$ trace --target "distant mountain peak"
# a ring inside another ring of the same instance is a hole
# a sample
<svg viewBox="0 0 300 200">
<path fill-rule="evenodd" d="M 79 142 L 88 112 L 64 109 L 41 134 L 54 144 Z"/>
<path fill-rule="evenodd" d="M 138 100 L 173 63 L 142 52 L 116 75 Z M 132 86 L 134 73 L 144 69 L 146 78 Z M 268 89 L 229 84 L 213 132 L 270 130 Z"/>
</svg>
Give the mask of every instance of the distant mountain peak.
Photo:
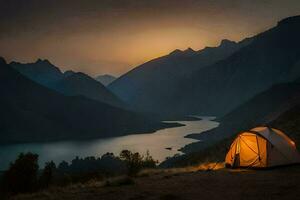
<svg viewBox="0 0 300 200">
<path fill-rule="evenodd" d="M 177 55 L 182 53 L 183 51 L 179 49 L 176 49 L 169 54 L 170 55 Z"/>
<path fill-rule="evenodd" d="M 50 60 L 44 59 L 37 59 L 37 61 L 33 64 L 36 64 L 36 66 L 43 69 L 44 70 L 46 70 L 57 71 L 55 72 L 62 75 L 62 73 L 60 69 L 49 61 Z"/>
<path fill-rule="evenodd" d="M 2 64 L 6 64 L 6 60 L 2 57 L 0 57 L 0 62 L 1 66 Z"/>
<path fill-rule="evenodd" d="M 220 44 L 220 45 L 218 46 L 223 47 L 231 45 L 235 45 L 236 43 L 237 42 L 233 41 L 227 39 L 223 39 Z"/>
<path fill-rule="evenodd" d="M 41 58 L 37 59 L 38 60 L 34 63 L 41 64 L 53 65 L 49 60 L 45 59 L 39 59 Z"/>
<path fill-rule="evenodd" d="M 195 53 L 196 51 L 189 47 L 190 48 L 188 48 L 182 52 L 186 53 Z"/>
<path fill-rule="evenodd" d="M 72 76 L 75 72 L 71 70 L 66 71 L 64 72 L 64 76 L 67 77 Z"/>
<path fill-rule="evenodd" d="M 300 15 L 296 15 L 298 16 L 293 16 L 283 19 L 277 23 L 279 24 L 277 25 L 283 25 L 296 23 L 300 23 Z"/>
<path fill-rule="evenodd" d="M 198 52 L 196 51 L 189 47 L 189 48 L 186 49 L 182 51 L 183 50 L 177 49 L 175 50 L 170 53 L 169 55 L 190 55 Z"/>
<path fill-rule="evenodd" d="M 109 74 L 105 74 L 103 75 L 99 75 L 95 77 L 95 80 L 99 81 L 101 83 L 106 86 L 113 82 L 115 79 L 116 81 L 116 77 Z"/>
</svg>

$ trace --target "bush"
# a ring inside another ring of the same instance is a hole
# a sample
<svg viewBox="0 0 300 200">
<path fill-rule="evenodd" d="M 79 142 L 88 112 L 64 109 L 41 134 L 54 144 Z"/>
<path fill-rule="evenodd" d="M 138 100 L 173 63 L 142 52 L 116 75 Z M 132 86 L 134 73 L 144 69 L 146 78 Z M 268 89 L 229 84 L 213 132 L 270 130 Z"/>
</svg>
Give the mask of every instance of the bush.
<svg viewBox="0 0 300 200">
<path fill-rule="evenodd" d="M 128 172 L 128 175 L 133 176 L 134 176 L 143 169 L 148 168 L 155 168 L 157 163 L 157 161 L 153 161 L 155 160 L 150 155 L 148 151 L 147 152 L 145 157 L 140 155 L 138 152 L 132 153 L 131 151 L 127 150 L 123 150 L 120 154 L 120 158 L 126 163 Z"/>
<path fill-rule="evenodd" d="M 150 154 L 148 150 L 146 153 L 146 157 L 145 155 L 144 159 L 142 163 L 144 165 L 141 167 L 146 168 L 155 168 L 158 163 L 158 161 L 154 160 L 152 156 Z"/>
<path fill-rule="evenodd" d="M 3 182 L 4 191 L 7 193 L 12 194 L 25 193 L 29 192 L 33 192 L 37 190 L 37 183 L 38 167 L 39 169 L 38 162 L 38 155 L 36 154 L 29 153 L 25 154 L 21 153 L 18 157 L 15 162 L 11 164 L 8 170 L 4 173 Z"/>
</svg>

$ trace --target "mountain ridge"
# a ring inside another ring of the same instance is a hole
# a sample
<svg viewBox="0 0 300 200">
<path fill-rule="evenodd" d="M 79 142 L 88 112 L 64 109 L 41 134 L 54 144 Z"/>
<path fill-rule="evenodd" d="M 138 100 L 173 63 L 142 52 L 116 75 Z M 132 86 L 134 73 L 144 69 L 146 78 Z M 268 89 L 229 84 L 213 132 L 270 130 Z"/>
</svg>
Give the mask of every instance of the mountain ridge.
<svg viewBox="0 0 300 200">
<path fill-rule="evenodd" d="M 113 94 L 103 85 L 86 74 L 81 72 L 75 72 L 70 70 L 62 73 L 60 69 L 47 60 L 38 59 L 35 63 L 26 63 L 24 64 L 16 62 L 12 62 L 9 64 L 21 73 L 32 80 L 49 88 L 59 92 L 66 95 L 71 96 L 82 95 L 88 98 L 96 100 L 116 106 L 121 107 L 126 107 L 126 105 L 117 97 Z"/>
<path fill-rule="evenodd" d="M 245 102 L 250 98 L 276 84 L 290 81 L 290 77 L 294 72 L 297 77 L 300 74 L 299 65 L 295 64 L 300 61 L 300 40 L 298 36 L 300 33 L 300 19 L 298 16 L 281 20 L 278 25 L 251 38 L 247 38 L 238 43 L 231 42 L 227 40 L 223 40 L 219 46 L 214 48 L 205 48 L 201 51 L 195 52 L 199 59 L 192 56 L 185 56 L 184 51 L 177 50 L 169 55 L 158 58 L 145 63 L 135 68 L 109 85 L 109 89 L 124 101 L 139 110 L 178 116 L 189 115 L 210 115 L 220 116 L 224 115 Z M 236 49 L 230 49 L 233 51 L 224 50 L 223 47 L 232 46 L 239 45 Z M 165 79 L 159 74 L 164 74 Z M 216 55 L 219 51 L 222 55 Z"/>
<path fill-rule="evenodd" d="M 124 135 L 131 133 L 151 132 L 161 128 L 170 126 L 170 125 L 162 123 L 157 120 L 132 112 L 80 96 L 70 97 L 72 96 L 66 96 L 37 83 L 29 79 L 7 64 L 4 59 L 0 59 L 0 90 L 1 94 L 0 105 L 1 112 L 0 119 L 0 144 L 27 142 L 44 142 L 60 140 L 101 138 Z"/>
<path fill-rule="evenodd" d="M 160 105 L 161 100 L 163 100 L 167 103 L 169 97 L 165 94 L 171 93 L 181 79 L 185 79 L 198 69 L 204 67 L 222 59 L 223 59 L 243 46 L 244 46 L 251 42 L 251 38 L 238 43 L 234 42 L 222 41 L 218 47 L 208 47 L 198 51 L 190 49 L 183 51 L 179 50 L 175 50 L 169 54 L 149 61 L 131 70 L 120 77 L 107 87 L 120 98 L 128 104 L 131 104 L 134 109 L 145 111 L 155 111 L 155 105 L 159 105 L 159 108 L 166 106 L 164 104 Z M 165 109 L 157 109 L 161 111 Z"/>
</svg>

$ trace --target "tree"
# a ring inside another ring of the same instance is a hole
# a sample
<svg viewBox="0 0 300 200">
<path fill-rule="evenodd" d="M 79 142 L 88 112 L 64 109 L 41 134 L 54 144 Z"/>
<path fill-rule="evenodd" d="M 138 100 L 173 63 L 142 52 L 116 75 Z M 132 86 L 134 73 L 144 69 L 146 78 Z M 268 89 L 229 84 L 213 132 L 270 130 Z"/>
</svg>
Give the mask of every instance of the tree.
<svg viewBox="0 0 300 200">
<path fill-rule="evenodd" d="M 25 154 L 21 153 L 15 161 L 15 162 L 11 164 L 9 168 L 4 174 L 3 181 L 3 185 L 5 192 L 14 194 L 21 193 L 32 192 L 36 190 L 37 190 L 37 176 L 39 167 L 38 162 L 38 154 L 28 153 Z"/>
<path fill-rule="evenodd" d="M 143 168 L 155 168 L 158 162 L 158 161 L 153 159 L 153 158 L 150 154 L 148 150 L 147 149 L 146 156 L 144 157 L 143 164 Z"/>
<path fill-rule="evenodd" d="M 68 171 L 69 167 L 69 166 L 68 162 L 64 161 L 62 161 L 58 166 L 58 170 L 62 172 Z"/>
<path fill-rule="evenodd" d="M 130 176 L 135 175 L 142 169 L 147 168 L 152 168 L 156 167 L 156 165 L 157 161 L 153 161 L 155 160 L 150 155 L 148 150 L 147 153 L 145 157 L 140 155 L 138 152 L 134 153 L 128 150 L 123 150 L 120 154 L 120 158 L 126 163 L 127 167 L 128 173 Z"/>
<path fill-rule="evenodd" d="M 52 183 L 54 176 L 54 174 L 56 170 L 56 164 L 52 161 L 48 162 L 46 162 L 45 165 L 44 169 L 40 178 L 40 186 L 46 188 Z"/>
</svg>

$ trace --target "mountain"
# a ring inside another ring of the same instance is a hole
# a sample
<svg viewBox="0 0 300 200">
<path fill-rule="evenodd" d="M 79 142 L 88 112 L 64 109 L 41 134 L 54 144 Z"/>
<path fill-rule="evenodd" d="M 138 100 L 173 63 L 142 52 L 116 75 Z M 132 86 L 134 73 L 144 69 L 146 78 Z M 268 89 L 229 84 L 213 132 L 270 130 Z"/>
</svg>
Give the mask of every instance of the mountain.
<svg viewBox="0 0 300 200">
<path fill-rule="evenodd" d="M 240 43 L 236 49 L 218 60 L 207 54 L 201 60 L 197 60 L 195 65 L 190 64 L 194 54 L 207 52 L 205 49 L 199 52 L 175 52 L 176 58 L 180 55 L 189 60 L 182 71 L 173 66 L 179 62 L 174 61 L 172 66 L 169 56 L 151 61 L 137 68 L 115 81 L 110 85 L 110 89 L 127 102 L 139 106 L 137 108 L 176 115 L 207 115 L 222 116 L 231 111 L 257 94 L 269 88 L 274 84 L 283 83 L 291 80 L 291 77 L 300 75 L 299 65 L 300 59 L 300 16 L 295 16 L 280 21 L 277 26 L 252 38 L 246 45 L 242 45 L 245 41 Z M 176 77 L 175 84 L 170 84 L 157 74 L 162 74 L 171 78 Z M 163 62 L 166 62 L 174 68 L 166 74 Z M 145 85 L 137 80 L 137 74 L 142 81 L 146 76 L 148 81 Z M 152 66 L 156 66 L 156 76 L 152 76 Z M 201 61 L 206 59 L 212 61 L 201 66 Z M 134 73 L 137 73 L 134 77 L 132 77 Z"/>
<path fill-rule="evenodd" d="M 172 104 L 175 99 L 171 99 L 171 94 L 178 92 L 177 88 L 181 81 L 188 80 L 190 76 L 198 70 L 226 58 L 244 46 L 250 43 L 252 39 L 247 39 L 238 43 L 227 40 L 223 40 L 218 47 L 206 47 L 205 49 L 198 51 L 194 51 L 193 49 L 189 48 L 183 51 L 179 50 L 175 50 L 168 55 L 152 60 L 137 67 L 122 76 L 109 85 L 108 88 L 124 101 L 136 109 L 144 111 L 172 113 L 176 108 L 169 109 L 168 103 Z"/>
<path fill-rule="evenodd" d="M 192 152 L 197 151 L 213 144 L 225 138 L 228 138 L 242 131 L 250 129 L 256 126 L 262 125 L 266 125 L 270 123 L 277 118 L 282 114 L 287 111 L 291 109 L 300 103 L 300 81 L 298 80 L 294 82 L 275 85 L 269 89 L 257 95 L 235 109 L 223 117 L 219 119 L 220 125 L 216 128 L 200 134 L 191 134 L 186 137 L 197 139 L 204 142 L 198 142 L 185 146 L 182 150 L 185 152 Z"/>
<path fill-rule="evenodd" d="M 133 133 L 146 132 L 153 131 L 159 128 L 169 126 L 168 125 L 132 112 L 127 111 L 110 105 L 81 96 L 69 97 L 41 85 L 29 79 L 17 71 L 9 65 L 1 57 L 0 62 L 0 91 L 1 95 L 0 102 L 0 108 L 1 112 L 0 117 L 0 143 L 30 142 L 47 141 L 67 139 L 82 139 L 108 137 L 118 136 Z"/>
<path fill-rule="evenodd" d="M 12 66 L 21 73 L 30 79 L 35 81 L 43 85 L 47 86 L 51 86 L 53 85 L 64 77 L 63 74 L 58 67 L 57 67 L 52 64 L 47 60 L 38 59 L 35 63 L 28 63 L 24 64 L 17 62 L 14 61 L 9 64 Z"/>
<path fill-rule="evenodd" d="M 111 75 L 107 74 L 103 75 L 100 75 L 94 78 L 105 86 L 109 85 L 110 84 L 115 80 L 117 79 L 117 78 Z"/>
<path fill-rule="evenodd" d="M 170 108 L 181 108 L 180 113 L 205 114 L 221 116 L 231 111 L 238 106 L 242 104 L 252 97 L 276 84 L 290 81 L 292 76 L 299 77 L 300 45 L 300 17 L 296 16 L 280 21 L 277 26 L 267 31 L 256 36 L 250 44 L 242 48 L 227 58 L 208 67 L 201 69 L 194 73 L 190 79 L 181 82 L 176 88 L 176 92 L 171 97 L 174 101 L 168 104 Z"/>
<path fill-rule="evenodd" d="M 64 73 L 64 78 L 60 80 L 55 84 L 53 88 L 58 91 L 64 94 L 69 96 L 73 96 L 82 95 L 91 99 L 97 100 L 115 106 L 121 107 L 125 107 L 125 104 L 120 100 L 103 85 L 84 73 L 68 71 Z"/>
<path fill-rule="evenodd" d="M 116 106 L 121 107 L 125 107 L 124 103 L 104 86 L 99 82 L 95 80 L 87 75 L 83 73 L 78 73 L 71 71 L 67 71 L 63 74 L 59 69 L 59 68 L 50 63 L 48 60 L 43 60 L 39 59 L 34 63 L 30 63 L 24 64 L 15 62 L 11 62 L 10 65 L 24 75 L 30 79 L 49 88 L 53 89 L 64 94 L 69 96 L 73 96 L 82 95 L 88 98 L 96 100 Z"/>
<path fill-rule="evenodd" d="M 291 108 L 283 113 L 270 123 L 271 126 L 274 127 L 278 128 L 280 130 L 284 130 L 287 135 L 296 143 L 296 144 L 299 151 L 300 137 L 300 130 L 299 126 L 300 122 L 300 104 L 297 105 Z"/>
</svg>

